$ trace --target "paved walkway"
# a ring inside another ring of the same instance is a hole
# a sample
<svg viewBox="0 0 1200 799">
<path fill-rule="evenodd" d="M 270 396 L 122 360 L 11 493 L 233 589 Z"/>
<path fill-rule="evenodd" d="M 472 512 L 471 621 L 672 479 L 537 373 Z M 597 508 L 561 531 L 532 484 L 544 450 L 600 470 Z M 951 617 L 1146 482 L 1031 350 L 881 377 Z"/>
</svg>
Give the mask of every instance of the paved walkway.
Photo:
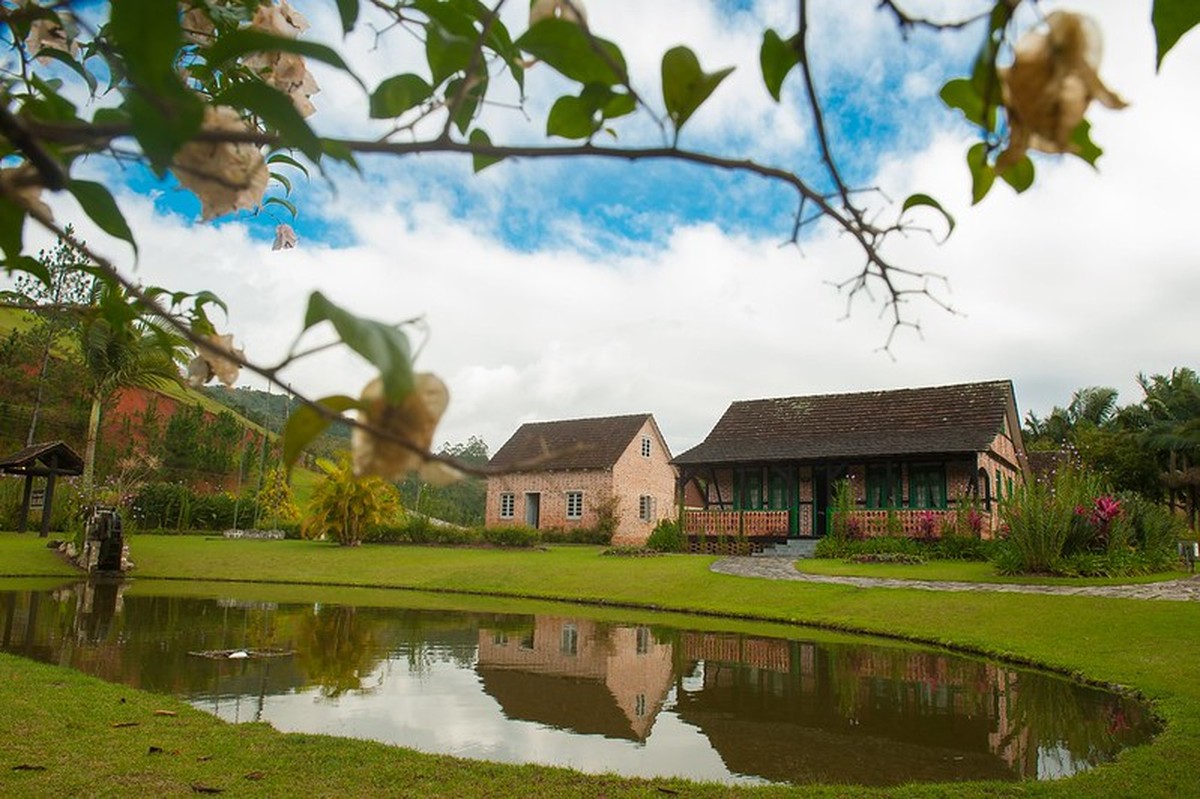
<svg viewBox="0 0 1200 799">
<path fill-rule="evenodd" d="M 1018 593 L 1087 596 L 1175 601 L 1200 601 L 1200 575 L 1182 579 L 1137 585 L 1085 586 L 1029 585 L 897 579 L 806 574 L 795 569 L 793 557 L 756 556 L 752 557 L 727 557 L 713 563 L 711 570 L 718 573 L 739 576 L 853 586 L 863 588 L 901 588 L 934 591 Z"/>
</svg>

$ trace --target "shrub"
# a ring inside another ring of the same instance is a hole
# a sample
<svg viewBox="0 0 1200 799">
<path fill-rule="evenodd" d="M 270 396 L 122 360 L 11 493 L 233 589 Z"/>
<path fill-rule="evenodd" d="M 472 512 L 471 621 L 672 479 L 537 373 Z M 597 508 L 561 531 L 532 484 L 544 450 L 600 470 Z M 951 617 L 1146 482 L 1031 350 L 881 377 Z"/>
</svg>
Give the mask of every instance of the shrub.
<svg viewBox="0 0 1200 799">
<path fill-rule="evenodd" d="M 680 524 L 675 520 L 663 519 L 658 522 L 646 541 L 646 548 L 660 552 L 682 552 L 684 548 L 684 538 Z"/>
<path fill-rule="evenodd" d="M 529 548 L 540 542 L 540 533 L 535 529 L 524 526 L 502 526 L 498 527 L 483 528 L 480 532 L 482 540 L 494 546 L 514 548 Z"/>
<path fill-rule="evenodd" d="M 601 527 L 574 527 L 569 529 L 555 528 L 540 529 L 542 543 L 607 545 L 611 543 L 612 533 Z"/>
<path fill-rule="evenodd" d="M 849 559 L 856 563 L 882 563 L 912 565 L 923 564 L 926 558 L 920 556 L 901 552 L 892 552 L 890 553 L 867 553 L 855 555 Z"/>
<path fill-rule="evenodd" d="M 374 529 L 394 521 L 401 512 L 398 492 L 392 485 L 376 477 L 356 479 L 352 473 L 348 459 L 343 457 L 338 463 L 319 458 L 317 464 L 325 474 L 313 489 L 307 516 L 302 523 L 301 531 L 305 538 L 315 539 L 326 537 L 334 539 L 344 546 L 356 546 Z"/>
</svg>

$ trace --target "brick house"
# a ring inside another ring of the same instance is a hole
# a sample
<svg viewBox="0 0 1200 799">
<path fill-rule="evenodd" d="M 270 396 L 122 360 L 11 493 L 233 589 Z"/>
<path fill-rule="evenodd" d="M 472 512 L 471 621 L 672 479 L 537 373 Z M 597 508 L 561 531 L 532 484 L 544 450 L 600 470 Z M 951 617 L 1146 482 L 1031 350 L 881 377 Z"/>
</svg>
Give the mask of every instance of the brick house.
<svg viewBox="0 0 1200 799">
<path fill-rule="evenodd" d="M 493 526 L 524 524 L 536 528 L 592 528 L 601 520 L 598 512 L 607 504 L 614 504 L 618 521 L 614 542 L 625 544 L 643 543 L 660 519 L 674 517 L 676 476 L 667 444 L 651 414 L 620 416 L 523 424 L 492 458 L 489 465 L 506 473 L 487 478 L 486 525 Z"/>
<path fill-rule="evenodd" d="M 970 506 L 976 510 L 980 535 L 990 536 L 998 525 L 996 500 L 1008 495 L 1029 473 L 1011 380 L 934 387 L 733 402 L 703 442 L 675 458 L 685 499 L 684 531 L 692 535 L 745 535 L 766 540 L 821 537 L 831 528 L 835 486 L 846 478 L 853 489 L 855 526 L 867 536 L 895 532 L 913 535 L 954 522 L 956 509 Z"/>
</svg>

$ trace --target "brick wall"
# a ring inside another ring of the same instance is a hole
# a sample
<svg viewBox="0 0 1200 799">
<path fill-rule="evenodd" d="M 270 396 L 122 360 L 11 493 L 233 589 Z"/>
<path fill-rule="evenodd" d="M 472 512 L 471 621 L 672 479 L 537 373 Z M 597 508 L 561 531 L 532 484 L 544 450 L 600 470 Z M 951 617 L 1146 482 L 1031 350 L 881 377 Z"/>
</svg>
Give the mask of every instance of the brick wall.
<svg viewBox="0 0 1200 799">
<path fill-rule="evenodd" d="M 614 543 L 623 544 L 642 544 L 660 519 L 673 519 L 676 514 L 675 499 L 676 470 L 670 463 L 670 453 L 652 419 L 648 419 L 642 428 L 629 444 L 613 468 L 614 482 L 620 501 L 619 509 L 620 521 Z M 639 518 L 641 496 L 652 497 L 650 519 Z M 650 439 L 650 453 L 648 457 L 642 455 L 642 438 Z"/>
<path fill-rule="evenodd" d="M 610 470 L 562 470 L 501 475 L 488 477 L 485 522 L 487 526 L 522 525 L 527 523 L 528 493 L 539 494 L 539 527 L 568 529 L 595 527 L 597 523 L 596 504 L 612 494 L 613 476 Z M 567 519 L 567 492 L 583 491 L 583 506 L 581 519 Z M 502 493 L 512 493 L 514 497 L 514 513 L 511 519 L 500 518 Z"/>
</svg>

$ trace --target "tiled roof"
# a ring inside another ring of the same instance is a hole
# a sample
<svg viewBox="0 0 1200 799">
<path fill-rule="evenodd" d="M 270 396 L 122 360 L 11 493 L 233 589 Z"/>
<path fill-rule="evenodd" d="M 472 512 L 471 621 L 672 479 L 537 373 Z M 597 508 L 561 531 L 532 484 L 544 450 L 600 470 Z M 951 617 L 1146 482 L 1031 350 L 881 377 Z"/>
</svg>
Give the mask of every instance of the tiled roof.
<svg viewBox="0 0 1200 799">
<path fill-rule="evenodd" d="M 676 464 L 731 463 L 754 461 L 874 457 L 987 451 L 995 435 L 1003 430 L 1004 418 L 1013 396 L 1010 380 L 934 387 L 742 401 L 733 402 L 704 441 L 675 458 Z"/>
<path fill-rule="evenodd" d="M 529 423 L 522 425 L 491 459 L 490 464 L 494 468 L 527 471 L 570 469 L 599 469 L 613 466 L 649 418 L 650 414 Z"/>
<path fill-rule="evenodd" d="M 39 473 L 48 468 L 48 463 L 56 462 L 56 474 L 79 475 L 83 470 L 83 459 L 68 445 L 61 441 L 51 441 L 27 447 L 16 453 L 0 459 L 0 472 L 14 474 L 23 474 L 29 472 Z"/>
</svg>

